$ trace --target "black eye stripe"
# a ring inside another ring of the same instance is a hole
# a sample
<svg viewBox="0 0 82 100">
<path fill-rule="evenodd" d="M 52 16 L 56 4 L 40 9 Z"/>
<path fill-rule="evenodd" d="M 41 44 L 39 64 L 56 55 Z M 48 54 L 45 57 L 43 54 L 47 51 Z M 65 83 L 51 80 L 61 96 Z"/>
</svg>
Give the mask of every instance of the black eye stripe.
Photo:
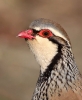
<svg viewBox="0 0 82 100">
<path fill-rule="evenodd" d="M 34 29 L 32 29 L 34 34 L 37 34 L 39 32 L 41 32 Z"/>
</svg>

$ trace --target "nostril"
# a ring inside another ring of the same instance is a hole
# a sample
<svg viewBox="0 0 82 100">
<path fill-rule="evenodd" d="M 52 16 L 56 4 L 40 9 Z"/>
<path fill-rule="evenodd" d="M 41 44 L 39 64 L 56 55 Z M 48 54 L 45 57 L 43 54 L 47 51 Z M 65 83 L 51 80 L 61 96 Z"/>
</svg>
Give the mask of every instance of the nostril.
<svg viewBox="0 0 82 100">
<path fill-rule="evenodd" d="M 29 30 L 26 30 L 25 33 L 30 34 L 34 33 L 33 32 L 30 28 Z"/>
</svg>

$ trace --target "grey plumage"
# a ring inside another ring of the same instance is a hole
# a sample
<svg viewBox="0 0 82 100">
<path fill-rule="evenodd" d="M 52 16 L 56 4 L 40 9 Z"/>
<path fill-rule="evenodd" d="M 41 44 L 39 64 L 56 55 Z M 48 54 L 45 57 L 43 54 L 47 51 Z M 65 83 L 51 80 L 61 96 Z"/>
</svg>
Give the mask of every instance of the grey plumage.
<svg viewBox="0 0 82 100">
<path fill-rule="evenodd" d="M 45 19 L 41 18 L 41 19 L 36 20 L 31 23 L 29 27 L 33 32 L 32 35 L 33 33 L 34 38 L 32 39 L 26 39 L 29 46 L 35 56 L 36 59 L 41 67 L 40 73 L 36 86 L 35 90 L 33 94 L 32 100 L 66 100 L 81 100 L 82 96 L 82 77 L 76 65 L 74 57 L 71 49 L 71 45 L 70 40 L 67 34 L 63 28 L 58 24 L 55 22 Z M 40 32 L 44 32 L 44 30 L 50 30 L 46 32 L 49 32 L 54 35 L 52 35 L 49 37 L 41 37 L 45 34 L 41 33 L 42 36 L 39 36 Z"/>
<path fill-rule="evenodd" d="M 82 85 L 81 76 L 81 75 L 78 69 L 74 60 L 74 58 L 72 52 L 70 51 L 70 47 L 63 46 L 61 50 L 61 54 L 59 59 L 58 57 L 57 63 L 54 63 L 53 68 L 53 70 L 49 73 L 50 70 L 47 70 L 47 73 L 46 71 L 42 74 L 40 74 L 36 87 L 33 97 L 33 99 L 31 100 L 38 100 L 39 97 L 39 100 L 52 100 L 54 99 L 49 99 L 56 95 L 60 98 L 61 98 L 62 92 L 63 91 L 69 91 L 70 88 L 73 92 L 73 93 L 75 92 L 79 93 L 81 91 L 82 91 Z M 49 74 L 49 76 L 44 74 L 44 73 Z M 81 94 L 78 95 L 82 95 L 82 93 L 82 92 L 81 92 Z M 56 100 L 55 98 L 54 100 Z M 58 98 L 57 100 L 59 100 Z"/>
</svg>

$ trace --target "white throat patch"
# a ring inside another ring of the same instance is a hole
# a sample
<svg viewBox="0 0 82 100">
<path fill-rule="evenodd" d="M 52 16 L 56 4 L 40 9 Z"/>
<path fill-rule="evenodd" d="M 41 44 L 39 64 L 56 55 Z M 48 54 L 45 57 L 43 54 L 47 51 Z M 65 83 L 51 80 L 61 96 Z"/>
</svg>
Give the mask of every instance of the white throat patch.
<svg viewBox="0 0 82 100">
<path fill-rule="evenodd" d="M 44 72 L 47 67 L 51 62 L 51 61 L 53 58 L 57 53 L 58 48 L 57 44 L 54 44 L 46 38 L 43 38 L 39 36 L 36 36 L 36 39 L 32 40 L 28 40 L 27 42 L 28 42 L 30 48 L 34 54 L 36 58 L 36 59 L 41 67 L 41 71 Z"/>
</svg>

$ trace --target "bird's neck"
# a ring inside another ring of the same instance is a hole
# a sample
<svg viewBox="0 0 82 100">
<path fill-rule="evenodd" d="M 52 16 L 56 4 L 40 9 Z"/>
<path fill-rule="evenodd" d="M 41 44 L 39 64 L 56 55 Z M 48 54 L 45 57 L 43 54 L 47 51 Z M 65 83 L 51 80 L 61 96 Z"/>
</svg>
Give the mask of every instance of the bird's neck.
<svg viewBox="0 0 82 100">
<path fill-rule="evenodd" d="M 39 100 L 43 100 L 43 97 L 44 98 L 45 98 L 44 100 L 51 100 L 50 99 L 50 97 L 52 97 L 55 91 L 58 94 L 56 95 L 61 95 L 62 88 L 63 90 L 67 90 L 69 86 L 71 88 L 75 81 L 78 80 L 79 72 L 75 63 L 73 55 L 71 51 L 68 47 L 63 48 L 65 47 L 63 47 L 60 54 L 59 52 L 52 60 L 51 64 L 47 66 L 47 70 L 46 68 L 45 72 L 41 72 L 40 70 L 40 75 L 37 83 L 36 88 L 34 92 L 33 99 L 31 100 L 38 100 L 38 98 L 42 98 L 42 99 Z"/>
</svg>

